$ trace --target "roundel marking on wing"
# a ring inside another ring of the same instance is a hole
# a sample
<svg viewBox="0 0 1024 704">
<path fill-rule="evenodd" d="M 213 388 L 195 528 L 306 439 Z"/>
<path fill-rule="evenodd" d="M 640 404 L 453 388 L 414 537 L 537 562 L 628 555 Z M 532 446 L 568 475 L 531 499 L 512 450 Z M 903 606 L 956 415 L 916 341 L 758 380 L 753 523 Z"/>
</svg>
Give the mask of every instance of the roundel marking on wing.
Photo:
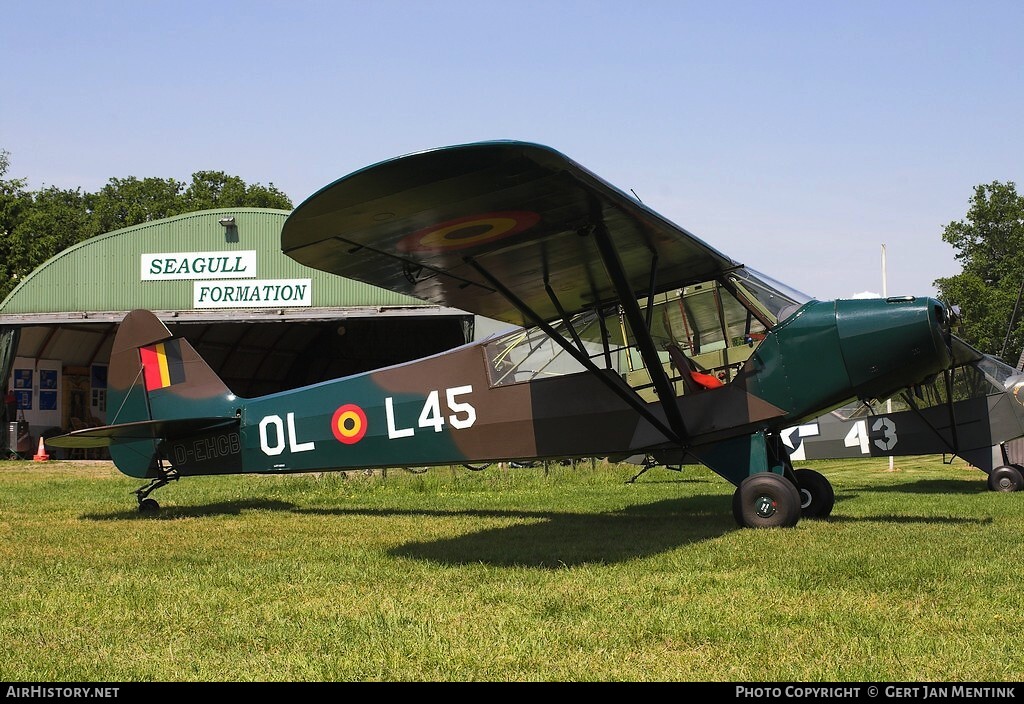
<svg viewBox="0 0 1024 704">
<path fill-rule="evenodd" d="M 1024 382 L 1017 382 L 1012 388 L 1012 393 L 1014 398 L 1020 403 L 1024 406 Z"/>
<path fill-rule="evenodd" d="M 345 444 L 354 444 L 360 441 L 367 431 L 367 422 L 366 415 L 362 408 L 354 404 L 345 404 L 337 409 L 333 415 L 331 429 L 337 440 Z"/>
<path fill-rule="evenodd" d="M 460 217 L 422 229 L 407 236 L 398 242 L 397 247 L 400 251 L 411 252 L 415 251 L 428 252 L 465 249 L 513 235 L 532 227 L 540 220 L 540 215 L 531 211 L 501 211 Z"/>
</svg>

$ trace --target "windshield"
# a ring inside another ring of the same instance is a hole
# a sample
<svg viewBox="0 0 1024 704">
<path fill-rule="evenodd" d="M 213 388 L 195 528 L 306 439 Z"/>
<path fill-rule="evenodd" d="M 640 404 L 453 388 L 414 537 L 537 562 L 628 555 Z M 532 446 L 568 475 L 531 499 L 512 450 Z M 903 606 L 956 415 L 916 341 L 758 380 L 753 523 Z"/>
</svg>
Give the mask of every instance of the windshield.
<svg viewBox="0 0 1024 704">
<path fill-rule="evenodd" d="M 989 355 L 984 355 L 976 364 L 979 369 L 996 385 L 1005 389 L 1009 389 L 1021 381 L 1021 378 L 1024 374 L 1020 371 Z"/>
<path fill-rule="evenodd" d="M 747 268 L 743 268 L 729 273 L 729 279 L 739 288 L 754 298 L 776 321 L 780 322 L 800 306 L 812 300 L 812 297 L 789 287 L 757 271 Z"/>
</svg>

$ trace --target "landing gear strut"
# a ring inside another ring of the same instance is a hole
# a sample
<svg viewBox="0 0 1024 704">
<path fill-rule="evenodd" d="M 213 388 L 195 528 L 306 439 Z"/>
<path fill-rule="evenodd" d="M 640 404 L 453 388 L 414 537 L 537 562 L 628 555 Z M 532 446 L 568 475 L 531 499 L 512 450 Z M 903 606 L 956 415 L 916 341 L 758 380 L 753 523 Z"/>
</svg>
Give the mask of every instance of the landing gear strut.
<svg viewBox="0 0 1024 704">
<path fill-rule="evenodd" d="M 660 463 L 649 455 L 646 455 L 641 465 L 640 470 L 625 483 L 630 484 L 634 483 L 639 477 L 651 469 L 658 466 Z"/>
<path fill-rule="evenodd" d="M 149 484 L 131 492 L 137 495 L 139 513 L 145 515 L 154 515 L 158 513 L 160 509 L 158 502 L 154 499 L 148 498 L 149 494 L 161 487 L 166 485 L 172 481 L 179 479 L 180 475 L 176 469 L 165 470 L 162 466 L 158 470 L 158 476 L 151 480 Z"/>
</svg>

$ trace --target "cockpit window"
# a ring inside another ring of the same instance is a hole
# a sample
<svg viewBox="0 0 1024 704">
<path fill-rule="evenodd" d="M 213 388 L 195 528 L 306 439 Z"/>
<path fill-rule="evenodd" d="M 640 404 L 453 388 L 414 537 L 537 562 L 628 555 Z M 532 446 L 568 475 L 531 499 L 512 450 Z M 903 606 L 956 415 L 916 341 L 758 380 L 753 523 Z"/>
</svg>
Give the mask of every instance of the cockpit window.
<svg viewBox="0 0 1024 704">
<path fill-rule="evenodd" d="M 730 273 L 727 279 L 704 281 L 637 300 L 647 328 L 641 335 L 648 336 L 657 351 L 663 371 L 677 387 L 677 393 L 694 392 L 694 383 L 705 389 L 731 382 L 774 324 L 778 309 L 809 300 L 756 276 L 741 271 Z M 552 328 L 559 332 L 566 345 L 559 344 L 537 329 L 518 331 L 492 341 L 487 347 L 492 383 L 498 385 L 584 371 L 583 356 L 597 368 L 613 370 L 642 397 L 655 400 L 654 385 L 637 342 L 639 336 L 634 334 L 620 308 L 613 306 L 600 313 L 589 311 L 573 316 L 570 328 L 560 322 L 552 323 Z"/>
</svg>

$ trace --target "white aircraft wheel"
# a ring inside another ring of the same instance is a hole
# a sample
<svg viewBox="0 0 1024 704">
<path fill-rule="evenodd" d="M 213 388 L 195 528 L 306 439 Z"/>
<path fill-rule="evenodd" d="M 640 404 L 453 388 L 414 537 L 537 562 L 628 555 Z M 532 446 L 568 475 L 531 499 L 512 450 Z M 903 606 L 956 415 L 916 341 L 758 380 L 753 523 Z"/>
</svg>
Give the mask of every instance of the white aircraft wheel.
<svg viewBox="0 0 1024 704">
<path fill-rule="evenodd" d="M 989 474 L 988 483 L 989 489 L 993 491 L 1006 492 L 1011 492 L 1020 491 L 1024 486 L 1024 476 L 1021 471 L 1011 466 L 1004 465 L 997 467 Z"/>
<path fill-rule="evenodd" d="M 744 479 L 734 493 L 733 502 L 734 518 L 741 527 L 762 528 L 795 526 L 801 517 L 801 497 L 795 485 L 784 477 L 770 472 L 760 472 Z"/>
<path fill-rule="evenodd" d="M 794 469 L 801 498 L 802 516 L 806 518 L 825 518 L 830 514 L 834 506 L 835 498 L 834 491 L 828 479 L 817 471 L 806 468 Z"/>
</svg>

